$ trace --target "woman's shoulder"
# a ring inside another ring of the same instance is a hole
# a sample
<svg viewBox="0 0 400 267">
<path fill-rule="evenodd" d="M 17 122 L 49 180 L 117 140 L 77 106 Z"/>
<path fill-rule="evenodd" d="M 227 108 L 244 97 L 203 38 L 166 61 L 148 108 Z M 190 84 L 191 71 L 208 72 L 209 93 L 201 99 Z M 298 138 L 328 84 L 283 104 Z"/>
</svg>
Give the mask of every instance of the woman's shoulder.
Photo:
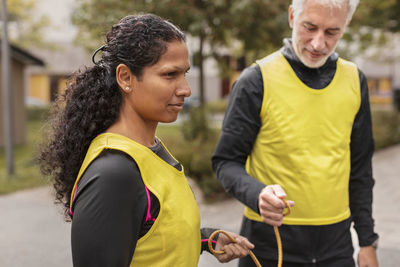
<svg viewBox="0 0 400 267">
<path fill-rule="evenodd" d="M 92 183 L 96 187 L 96 191 L 100 192 L 105 191 L 116 190 L 121 191 L 143 189 L 144 191 L 144 186 L 139 169 L 134 160 L 124 152 L 115 150 L 105 150 L 90 164 L 82 176 L 77 189 L 77 196 L 88 187 L 92 187 Z"/>
<path fill-rule="evenodd" d="M 102 152 L 89 166 L 86 172 L 94 171 L 105 176 L 116 175 L 116 174 L 120 175 L 125 176 L 125 174 L 131 174 L 132 171 L 139 171 L 138 167 L 133 159 L 127 154 L 119 150 L 107 149 Z"/>
</svg>

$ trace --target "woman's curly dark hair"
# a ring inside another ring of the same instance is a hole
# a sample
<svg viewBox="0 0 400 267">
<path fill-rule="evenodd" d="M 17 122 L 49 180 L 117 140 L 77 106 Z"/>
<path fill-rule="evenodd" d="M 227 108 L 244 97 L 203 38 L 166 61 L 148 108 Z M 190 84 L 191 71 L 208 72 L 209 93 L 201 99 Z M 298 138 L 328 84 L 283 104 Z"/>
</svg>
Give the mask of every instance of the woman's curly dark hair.
<svg viewBox="0 0 400 267">
<path fill-rule="evenodd" d="M 56 202 L 64 204 L 66 215 L 70 204 L 70 195 L 78 173 L 92 139 L 110 127 L 116 120 L 119 114 L 122 100 L 121 92 L 116 80 L 116 67 L 121 63 L 127 65 L 133 74 L 140 79 L 144 68 L 156 64 L 161 56 L 167 51 L 167 43 L 174 41 L 185 41 L 185 36 L 178 28 L 169 22 L 153 14 L 126 16 L 113 26 L 106 36 L 106 43 L 102 48 L 102 57 L 94 66 L 88 67 L 73 74 L 67 85 L 65 92 L 57 101 L 54 106 L 48 123 L 50 132 L 39 147 L 38 160 L 43 174 L 54 179 L 54 186 L 56 193 Z"/>
</svg>

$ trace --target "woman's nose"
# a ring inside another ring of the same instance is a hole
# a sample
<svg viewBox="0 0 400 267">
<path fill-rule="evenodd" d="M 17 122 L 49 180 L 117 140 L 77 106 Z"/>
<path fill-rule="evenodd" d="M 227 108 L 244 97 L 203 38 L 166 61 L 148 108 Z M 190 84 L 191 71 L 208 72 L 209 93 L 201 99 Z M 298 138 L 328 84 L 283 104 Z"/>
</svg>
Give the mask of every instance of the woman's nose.
<svg viewBox="0 0 400 267">
<path fill-rule="evenodd" d="M 180 96 L 189 97 L 191 94 L 191 90 L 189 85 L 185 77 L 182 82 L 179 86 L 177 90 L 176 91 L 176 95 Z"/>
</svg>

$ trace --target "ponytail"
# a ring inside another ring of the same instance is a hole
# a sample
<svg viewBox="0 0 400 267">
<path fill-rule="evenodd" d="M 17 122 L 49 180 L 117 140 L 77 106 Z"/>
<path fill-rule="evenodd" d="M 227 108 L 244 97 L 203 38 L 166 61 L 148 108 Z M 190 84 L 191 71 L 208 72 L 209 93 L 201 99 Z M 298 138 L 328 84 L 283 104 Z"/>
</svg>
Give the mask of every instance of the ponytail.
<svg viewBox="0 0 400 267">
<path fill-rule="evenodd" d="M 39 146 L 39 154 L 38 158 L 41 168 L 43 174 L 54 178 L 54 187 L 56 191 L 56 202 L 64 204 L 66 215 L 70 204 L 70 196 L 76 177 L 92 139 L 104 131 L 112 125 L 117 118 L 122 99 L 121 93 L 115 79 L 107 68 L 96 65 L 95 66 L 76 72 L 68 82 L 65 93 L 58 99 L 53 109 L 49 122 L 52 128 L 49 135 L 42 139 L 47 141 Z"/>
</svg>

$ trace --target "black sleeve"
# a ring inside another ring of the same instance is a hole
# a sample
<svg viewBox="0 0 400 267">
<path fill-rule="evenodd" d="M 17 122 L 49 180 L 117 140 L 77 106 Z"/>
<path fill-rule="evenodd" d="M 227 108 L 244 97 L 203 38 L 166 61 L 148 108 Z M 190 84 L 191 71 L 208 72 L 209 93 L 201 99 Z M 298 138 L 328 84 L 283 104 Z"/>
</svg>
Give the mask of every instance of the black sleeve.
<svg viewBox="0 0 400 267">
<path fill-rule="evenodd" d="M 261 125 L 260 113 L 263 97 L 263 82 L 261 72 L 258 65 L 254 65 L 244 70 L 233 87 L 217 146 L 212 158 L 212 163 L 213 169 L 225 190 L 254 211 L 258 212 L 258 196 L 265 185 L 248 175 L 245 169 L 245 165 L 247 158 L 251 151 Z"/>
<path fill-rule="evenodd" d="M 201 235 L 201 249 L 200 253 L 204 252 L 202 251 L 206 251 L 210 252 L 208 245 L 208 240 L 210 236 L 211 236 L 213 232 L 218 230 L 219 229 L 211 228 L 202 228 L 200 229 Z M 214 238 L 212 239 L 216 241 L 218 239 L 218 235 L 220 234 L 216 234 Z M 213 241 L 213 247 L 215 250 L 215 244 Z"/>
<path fill-rule="evenodd" d="M 131 158 L 120 152 L 107 152 L 93 162 L 88 168 L 84 174 L 79 185 L 79 190 L 74 201 L 74 214 L 72 222 L 71 236 L 73 263 L 74 267 L 99 267 L 103 266 L 126 267 L 130 265 L 144 216 L 147 204 L 144 185 L 136 163 Z"/>
<path fill-rule="evenodd" d="M 361 91 L 361 103 L 360 108 L 356 116 L 352 130 L 350 147 L 351 151 L 351 168 L 349 188 L 350 208 L 356 231 L 357 232 L 360 246 L 369 246 L 379 237 L 374 231 L 374 221 L 372 217 L 372 205 L 374 180 L 372 174 L 372 157 L 374 150 L 374 143 L 372 133 L 371 117 L 369 101 L 367 81 L 363 73 L 359 71 Z"/>
</svg>

